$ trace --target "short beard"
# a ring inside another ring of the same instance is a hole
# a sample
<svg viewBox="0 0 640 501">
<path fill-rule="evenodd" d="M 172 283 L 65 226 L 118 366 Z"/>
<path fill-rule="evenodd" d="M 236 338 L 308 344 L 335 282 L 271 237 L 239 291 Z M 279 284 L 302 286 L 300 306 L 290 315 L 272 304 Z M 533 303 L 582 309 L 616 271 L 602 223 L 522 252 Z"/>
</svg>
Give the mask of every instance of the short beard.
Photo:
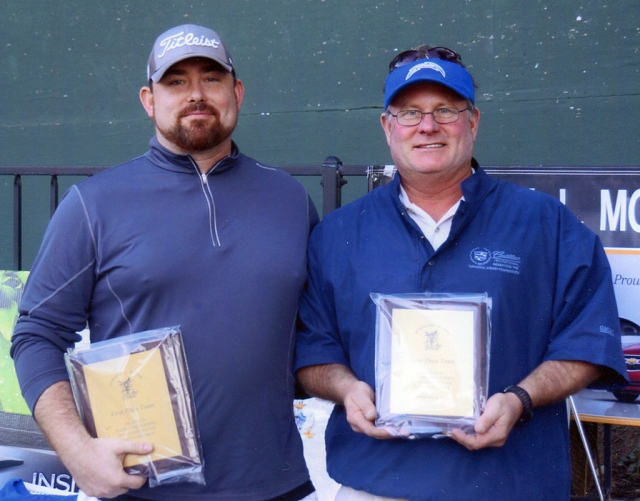
<svg viewBox="0 0 640 501">
<path fill-rule="evenodd" d="M 169 141 L 184 151 L 191 152 L 197 152 L 206 151 L 215 147 L 221 144 L 230 137 L 236 125 L 236 121 L 228 126 L 222 124 L 220 120 L 220 114 L 218 110 L 203 103 L 191 106 L 186 109 L 178 116 L 174 125 L 168 129 L 162 130 L 159 127 L 159 132 Z M 182 125 L 181 118 L 194 111 L 206 111 L 212 114 L 213 124 L 210 119 L 203 119 L 193 120 L 189 126 Z"/>
</svg>

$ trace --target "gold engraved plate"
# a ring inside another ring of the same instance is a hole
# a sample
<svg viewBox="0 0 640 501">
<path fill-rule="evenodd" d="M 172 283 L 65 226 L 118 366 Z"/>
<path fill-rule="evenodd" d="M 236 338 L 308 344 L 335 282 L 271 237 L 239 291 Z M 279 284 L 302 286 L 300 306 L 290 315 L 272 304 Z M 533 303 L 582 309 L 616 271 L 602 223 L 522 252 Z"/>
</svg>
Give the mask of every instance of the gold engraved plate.
<svg viewBox="0 0 640 501">
<path fill-rule="evenodd" d="M 456 309 L 413 309 L 393 308 L 392 314 L 391 364 L 390 371 L 390 413 L 395 414 L 404 414 L 432 416 L 474 417 L 474 311 Z"/>
<path fill-rule="evenodd" d="M 92 409 L 97 437 L 102 438 L 117 438 L 126 440 L 151 442 L 154 446 L 153 452 L 148 456 L 127 455 L 123 463 L 126 467 L 181 455 L 182 449 L 162 358 L 158 348 L 151 350 L 88 364 L 83 367 L 89 401 Z"/>
</svg>

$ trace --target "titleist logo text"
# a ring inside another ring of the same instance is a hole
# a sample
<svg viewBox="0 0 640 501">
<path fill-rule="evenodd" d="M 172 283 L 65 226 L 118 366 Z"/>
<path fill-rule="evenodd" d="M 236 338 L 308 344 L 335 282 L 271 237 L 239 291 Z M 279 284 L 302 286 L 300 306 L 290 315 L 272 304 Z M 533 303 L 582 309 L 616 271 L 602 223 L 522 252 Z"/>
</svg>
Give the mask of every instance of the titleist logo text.
<svg viewBox="0 0 640 501">
<path fill-rule="evenodd" d="M 214 48 L 214 49 L 220 47 L 220 42 L 215 39 L 209 39 L 204 36 L 198 37 L 194 36 L 192 32 L 183 37 L 184 31 L 175 35 L 169 37 L 161 41 L 159 45 L 163 49 L 161 53 L 156 56 L 158 58 L 162 58 L 168 51 L 187 45 L 206 46 Z"/>
</svg>

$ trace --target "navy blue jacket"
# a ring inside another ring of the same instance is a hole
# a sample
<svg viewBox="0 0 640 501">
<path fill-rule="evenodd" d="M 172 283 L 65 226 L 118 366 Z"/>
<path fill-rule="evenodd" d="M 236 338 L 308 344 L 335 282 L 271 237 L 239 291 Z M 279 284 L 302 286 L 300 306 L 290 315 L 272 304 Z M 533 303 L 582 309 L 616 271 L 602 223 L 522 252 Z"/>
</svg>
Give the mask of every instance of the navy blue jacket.
<svg viewBox="0 0 640 501">
<path fill-rule="evenodd" d="M 611 368 L 613 373 L 626 374 L 621 348 L 617 312 L 609 265 L 599 239 L 553 197 L 490 178 L 481 168 L 462 183 L 464 199 L 454 217 L 449 237 L 436 252 L 398 200 L 399 178 L 325 217 L 314 230 L 310 241 L 308 285 L 301 300 L 300 315 L 303 326 L 298 336 L 294 369 L 319 364 L 339 363 L 350 367 L 358 378 L 375 388 L 375 307 L 369 293 L 396 294 L 422 292 L 453 293 L 487 293 L 492 299 L 489 396 L 519 382 L 545 360 L 581 360 Z M 562 402 L 535 410 L 533 421 L 513 430 L 505 446 L 471 452 L 450 439 L 377 440 L 350 430 L 343 407 L 337 405 L 330 419 L 326 433 L 328 472 L 337 482 L 378 495 L 413 500 L 568 500 L 570 485 L 567 406 Z"/>
</svg>

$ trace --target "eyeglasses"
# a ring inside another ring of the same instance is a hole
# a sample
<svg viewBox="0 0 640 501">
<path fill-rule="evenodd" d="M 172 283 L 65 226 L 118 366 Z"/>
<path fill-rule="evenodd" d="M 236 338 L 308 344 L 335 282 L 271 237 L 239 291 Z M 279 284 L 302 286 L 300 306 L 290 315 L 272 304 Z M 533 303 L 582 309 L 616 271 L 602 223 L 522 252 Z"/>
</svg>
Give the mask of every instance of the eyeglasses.
<svg viewBox="0 0 640 501">
<path fill-rule="evenodd" d="M 459 110 L 455 108 L 438 108 L 431 112 L 422 112 L 418 110 L 404 110 L 400 111 L 396 114 L 389 114 L 396 119 L 399 125 L 404 126 L 415 126 L 421 123 L 425 115 L 431 115 L 436 123 L 441 124 L 445 124 L 452 123 L 457 121 L 460 113 L 470 110 L 472 108 L 469 107 Z"/>
<path fill-rule="evenodd" d="M 389 73 L 402 66 L 411 63 L 420 59 L 439 59 L 455 63 L 463 67 L 464 65 L 459 54 L 449 48 L 443 47 L 434 47 L 427 45 L 422 45 L 417 48 L 405 51 L 397 55 L 389 64 Z"/>
</svg>

